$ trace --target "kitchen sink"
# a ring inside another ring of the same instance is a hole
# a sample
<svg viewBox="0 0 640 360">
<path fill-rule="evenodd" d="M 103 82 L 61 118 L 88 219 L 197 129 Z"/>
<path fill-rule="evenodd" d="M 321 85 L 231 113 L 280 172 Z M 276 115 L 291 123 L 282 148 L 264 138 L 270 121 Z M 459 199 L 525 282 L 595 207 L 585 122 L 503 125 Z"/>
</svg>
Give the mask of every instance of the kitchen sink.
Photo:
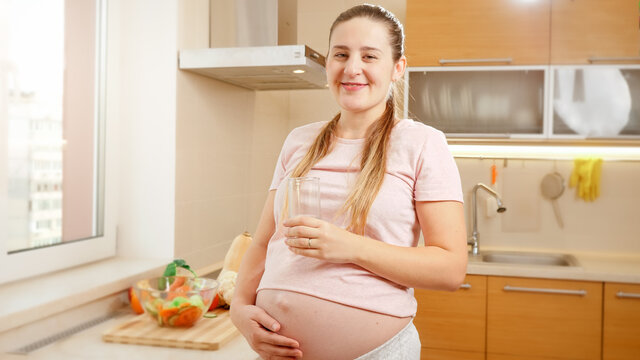
<svg viewBox="0 0 640 360">
<path fill-rule="evenodd" d="M 578 266 L 578 262 L 574 256 L 567 254 L 541 253 L 532 252 L 481 252 L 481 258 L 482 262 L 489 263 L 514 264 L 527 265 L 543 265 L 550 266 L 573 267 Z"/>
</svg>

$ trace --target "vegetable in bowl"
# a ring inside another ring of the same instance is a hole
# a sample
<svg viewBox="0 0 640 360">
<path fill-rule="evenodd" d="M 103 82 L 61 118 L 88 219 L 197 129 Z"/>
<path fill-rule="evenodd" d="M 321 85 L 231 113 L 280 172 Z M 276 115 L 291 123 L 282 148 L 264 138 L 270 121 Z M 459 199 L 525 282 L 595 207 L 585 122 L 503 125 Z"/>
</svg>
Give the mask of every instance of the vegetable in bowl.
<svg viewBox="0 0 640 360">
<path fill-rule="evenodd" d="M 196 323 L 207 311 L 216 294 L 219 283 L 215 280 L 206 278 L 178 276 L 165 276 L 156 278 L 142 280 L 137 282 L 134 287 L 136 293 L 142 304 L 144 311 L 154 319 L 160 326 L 179 327 L 189 327 Z"/>
</svg>

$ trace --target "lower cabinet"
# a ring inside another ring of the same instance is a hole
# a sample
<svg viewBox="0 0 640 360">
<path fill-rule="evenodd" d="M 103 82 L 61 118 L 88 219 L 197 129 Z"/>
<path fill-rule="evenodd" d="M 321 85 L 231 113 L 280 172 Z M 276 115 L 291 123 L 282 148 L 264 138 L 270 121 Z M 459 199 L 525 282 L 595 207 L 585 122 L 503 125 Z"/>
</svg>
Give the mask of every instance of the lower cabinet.
<svg viewBox="0 0 640 360">
<path fill-rule="evenodd" d="M 601 358 L 602 315 L 602 282 L 595 282 L 499 277 L 492 276 L 488 278 L 487 311 L 487 353 L 510 355 L 506 358 L 547 357 L 559 359 L 577 359 L 584 360 Z"/>
<path fill-rule="evenodd" d="M 477 352 L 470 352 L 447 350 L 436 349 L 428 348 L 423 348 L 421 354 L 421 360 L 485 360 L 485 354 Z"/>
<path fill-rule="evenodd" d="M 578 359 L 582 360 L 601 359 L 603 352 L 603 282 L 573 281 L 474 275 L 467 275 L 462 287 L 454 292 L 422 290 L 416 289 L 418 309 L 414 322 L 419 332 L 422 345 L 421 359 L 436 360 L 454 359 L 469 360 L 519 360 Z M 605 301 L 604 359 L 640 359 L 640 299 L 624 302 L 627 307 Z M 609 291 L 616 292 L 640 293 L 640 284 L 633 288 L 626 285 Z M 622 315 L 613 312 L 607 313 L 608 308 L 624 311 Z M 615 330 L 607 330 L 607 323 Z"/>
<path fill-rule="evenodd" d="M 640 359 L 640 285 L 635 284 L 605 283 L 604 292 L 603 351 L 603 360 L 635 360 Z"/>
<path fill-rule="evenodd" d="M 463 284 L 459 290 L 452 292 L 415 289 L 415 294 L 418 304 L 418 308 L 414 323 L 419 332 L 422 345 L 422 352 L 421 359 L 437 360 L 444 359 L 460 359 L 467 360 L 484 359 L 485 354 L 486 308 L 486 291 L 487 277 L 478 275 L 467 275 Z"/>
<path fill-rule="evenodd" d="M 421 360 L 532 360 L 571 359 L 640 360 L 640 284 L 609 283 L 475 275 L 467 275 L 461 288 L 454 292 L 422 290 L 416 288 L 415 295 L 419 306 L 414 322 L 419 332 L 422 345 Z"/>
<path fill-rule="evenodd" d="M 489 353 L 488 355 L 487 353 L 487 360 L 551 360 L 556 358 L 540 357 L 528 356 L 518 355 L 496 354 Z"/>
</svg>

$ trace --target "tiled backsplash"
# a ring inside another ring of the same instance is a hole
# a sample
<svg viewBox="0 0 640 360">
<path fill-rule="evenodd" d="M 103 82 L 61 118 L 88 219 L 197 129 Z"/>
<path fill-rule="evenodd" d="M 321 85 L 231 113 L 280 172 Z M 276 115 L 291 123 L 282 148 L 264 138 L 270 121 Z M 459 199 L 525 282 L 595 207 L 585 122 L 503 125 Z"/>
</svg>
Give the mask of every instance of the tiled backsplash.
<svg viewBox="0 0 640 360">
<path fill-rule="evenodd" d="M 457 159 L 464 193 L 467 222 L 471 219 L 471 190 L 477 182 L 491 183 L 490 167 L 495 164 L 498 170 L 498 177 L 495 189 L 502 193 L 507 212 L 488 218 L 486 208 L 486 193 L 478 191 L 478 225 L 480 236 L 480 245 L 491 246 L 560 250 L 565 249 L 584 251 L 591 251 L 623 253 L 640 253 L 640 238 L 638 234 L 638 212 L 640 197 L 640 162 L 628 161 L 603 161 L 600 196 L 594 202 L 586 202 L 576 196 L 576 188 L 568 188 L 568 181 L 573 169 L 573 161 L 561 160 L 508 160 L 505 165 L 504 160 Z M 540 184 L 544 175 L 554 171 L 560 173 L 565 179 L 565 192 L 557 199 L 564 225 L 564 229 L 559 227 L 554 214 L 551 201 L 543 197 L 540 190 Z M 527 219 L 509 215 L 510 207 Z M 523 211 L 522 207 L 528 207 L 528 212 Z"/>
</svg>

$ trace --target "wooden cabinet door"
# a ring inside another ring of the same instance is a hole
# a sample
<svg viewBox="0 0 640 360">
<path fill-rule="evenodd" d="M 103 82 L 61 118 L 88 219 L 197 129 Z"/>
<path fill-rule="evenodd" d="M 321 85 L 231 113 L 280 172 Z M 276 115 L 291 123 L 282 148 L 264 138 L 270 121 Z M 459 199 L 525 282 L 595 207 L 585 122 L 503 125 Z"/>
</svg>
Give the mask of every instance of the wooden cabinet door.
<svg viewBox="0 0 640 360">
<path fill-rule="evenodd" d="M 544 357 L 537 357 L 518 355 L 495 354 L 487 354 L 487 360 L 551 360 L 550 358 Z"/>
<path fill-rule="evenodd" d="M 480 353 L 484 357 L 485 348 L 486 312 L 486 276 L 467 275 L 463 286 L 455 292 L 437 291 L 416 289 L 415 294 L 418 304 L 417 312 L 414 323 L 419 333 L 423 349 L 423 357 L 430 353 L 427 348 Z M 433 352 L 432 357 L 425 357 L 429 359 L 439 359 L 437 352 Z M 477 356 L 472 354 L 468 356 Z"/>
<path fill-rule="evenodd" d="M 485 353 L 473 352 L 456 351 L 452 350 L 446 350 L 426 348 L 422 348 L 420 360 L 453 360 L 451 359 L 460 360 L 485 360 Z"/>
<path fill-rule="evenodd" d="M 640 359 L 640 285 L 634 284 L 605 283 L 604 296 L 603 360 L 611 360 Z"/>
<path fill-rule="evenodd" d="M 544 357 L 587 360 L 592 359 L 600 359 L 601 353 L 602 315 L 602 283 L 594 282 L 536 279 L 490 276 L 488 280 L 487 313 L 487 352 L 493 354 L 516 355 L 534 357 Z"/>
<path fill-rule="evenodd" d="M 639 5 L 637 0 L 553 0 L 551 14 L 551 64 L 582 64 L 589 63 L 589 57 L 640 57 Z"/>
<path fill-rule="evenodd" d="M 511 65 L 534 64 L 549 64 L 550 0 L 527 1 L 495 0 L 470 1 L 466 0 L 407 0 L 406 13 L 406 50 L 409 66 L 439 66 L 441 60 L 468 60 L 463 65 L 483 65 L 474 59 L 512 58 Z M 494 65 L 504 65 L 509 63 L 497 61 L 486 63 Z"/>
</svg>

